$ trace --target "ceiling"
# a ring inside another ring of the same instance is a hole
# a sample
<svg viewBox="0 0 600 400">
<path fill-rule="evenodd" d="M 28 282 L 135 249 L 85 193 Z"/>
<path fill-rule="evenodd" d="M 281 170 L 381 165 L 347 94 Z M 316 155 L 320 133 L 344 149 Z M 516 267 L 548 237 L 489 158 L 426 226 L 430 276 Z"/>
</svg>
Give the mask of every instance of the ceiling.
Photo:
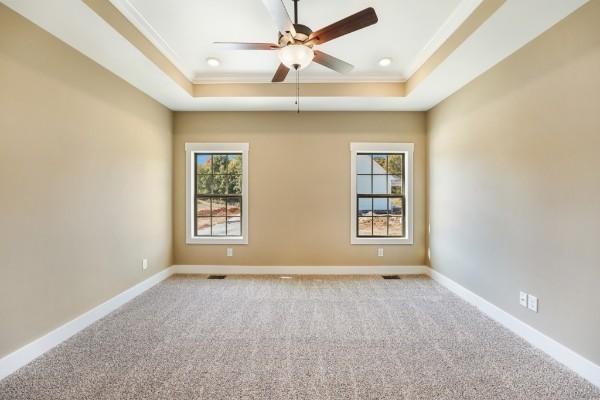
<svg viewBox="0 0 600 400">
<path fill-rule="evenodd" d="M 178 66 L 187 77 L 195 82 L 269 82 L 279 63 L 277 53 L 269 51 L 236 51 L 224 50 L 214 45 L 215 41 L 240 41 L 277 43 L 278 32 L 261 0 L 179 0 L 174 8 L 172 2 L 151 0 L 111 0 L 131 21 L 168 55 L 172 62 Z M 316 30 L 368 7 L 374 7 L 379 18 L 377 24 L 322 45 L 319 49 L 353 64 L 355 68 L 350 74 L 342 75 L 314 63 L 301 73 L 304 82 L 330 82 L 334 81 L 355 82 L 373 81 L 384 82 L 403 81 L 411 74 L 421 52 L 443 26 L 457 16 L 464 19 L 467 15 L 461 11 L 468 5 L 477 4 L 473 1 L 450 0 L 345 0 L 339 1 L 299 0 L 299 22 Z M 206 65 L 207 57 L 217 57 L 221 62 L 219 69 Z M 394 62 L 388 67 L 380 67 L 377 62 L 384 57 L 390 57 Z M 284 0 L 289 15 L 293 16 L 293 0 Z"/>
<path fill-rule="evenodd" d="M 243 111 L 294 110 L 292 83 L 269 84 L 278 62 L 276 52 L 240 51 L 224 51 L 213 46 L 212 41 L 246 41 L 267 42 L 276 41 L 276 29 L 260 0 L 111 0 L 0 0 L 0 1 L 111 71 L 172 110 L 238 110 Z M 300 0 L 299 22 L 317 29 L 370 6 L 374 7 L 379 17 L 377 24 L 322 45 L 320 49 L 355 65 L 352 73 L 340 75 L 319 65 L 310 65 L 302 74 L 301 102 L 303 110 L 373 110 L 392 111 L 429 109 L 508 56 L 587 2 L 581 0 Z M 388 68 L 380 67 L 377 62 L 382 56 L 394 59 Z M 219 58 L 222 64 L 216 68 L 206 65 L 207 57 Z M 283 0 L 291 16 L 292 0 Z"/>
</svg>

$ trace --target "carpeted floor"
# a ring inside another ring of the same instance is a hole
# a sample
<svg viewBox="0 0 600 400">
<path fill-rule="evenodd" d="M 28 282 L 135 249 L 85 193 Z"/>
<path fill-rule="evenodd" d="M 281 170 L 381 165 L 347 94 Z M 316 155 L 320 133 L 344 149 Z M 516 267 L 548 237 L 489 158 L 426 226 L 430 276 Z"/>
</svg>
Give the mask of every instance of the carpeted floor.
<svg viewBox="0 0 600 400">
<path fill-rule="evenodd" d="M 224 280 L 209 280 L 200 276 L 175 276 L 143 294 L 123 307 L 4 380 L 0 382 L 0 399 L 286 399 L 578 399 L 600 399 L 600 391 L 553 361 L 426 277 L 405 277 L 401 280 L 384 280 L 379 277 L 296 277 L 292 278 L 231 276 Z"/>
</svg>

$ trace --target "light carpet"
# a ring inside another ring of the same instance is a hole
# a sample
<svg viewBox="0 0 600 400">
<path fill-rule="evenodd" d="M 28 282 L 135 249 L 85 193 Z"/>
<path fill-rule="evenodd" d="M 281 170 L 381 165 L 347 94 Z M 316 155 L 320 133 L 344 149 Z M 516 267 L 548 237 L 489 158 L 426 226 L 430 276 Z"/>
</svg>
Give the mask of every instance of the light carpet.
<svg viewBox="0 0 600 400">
<path fill-rule="evenodd" d="M 141 295 L 108 316 L 0 382 L 0 399 L 211 399 L 511 399 L 600 399 L 600 391 L 482 314 L 427 277 L 404 277 L 400 280 L 385 280 L 378 276 L 281 278 L 277 277 L 228 276 L 226 280 L 209 280 L 201 276 L 174 276 Z"/>
</svg>

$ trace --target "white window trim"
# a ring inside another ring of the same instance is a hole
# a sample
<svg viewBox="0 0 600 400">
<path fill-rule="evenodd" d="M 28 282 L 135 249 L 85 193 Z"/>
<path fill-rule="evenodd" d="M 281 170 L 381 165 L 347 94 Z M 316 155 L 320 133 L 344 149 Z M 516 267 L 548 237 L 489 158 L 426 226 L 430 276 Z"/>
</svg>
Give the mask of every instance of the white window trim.
<svg viewBox="0 0 600 400">
<path fill-rule="evenodd" d="M 249 143 L 185 143 L 186 159 L 186 244 L 248 244 L 248 216 L 249 212 L 248 201 L 248 161 Z M 194 216 L 194 155 L 200 153 L 238 153 L 242 154 L 242 236 L 220 237 L 199 237 L 195 236 L 193 220 Z"/>
<path fill-rule="evenodd" d="M 361 245 L 366 244 L 413 245 L 413 163 L 414 143 L 350 143 L 351 157 L 351 171 L 350 175 L 351 183 L 350 203 L 351 215 L 351 244 Z M 356 163 L 357 153 L 361 152 L 376 153 L 403 153 L 405 156 L 405 203 L 406 237 L 400 238 L 383 238 L 379 237 L 371 238 L 367 238 L 357 237 L 356 167 Z"/>
</svg>

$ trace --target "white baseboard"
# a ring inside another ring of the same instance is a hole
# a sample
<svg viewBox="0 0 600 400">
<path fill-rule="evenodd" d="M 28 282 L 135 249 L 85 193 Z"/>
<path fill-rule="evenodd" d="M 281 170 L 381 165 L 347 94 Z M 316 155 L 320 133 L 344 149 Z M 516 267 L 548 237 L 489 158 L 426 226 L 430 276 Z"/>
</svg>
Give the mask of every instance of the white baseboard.
<svg viewBox="0 0 600 400">
<path fill-rule="evenodd" d="M 587 380 L 596 386 L 600 387 L 600 367 L 572 350 L 549 337 L 474 293 L 442 274 L 428 267 L 427 268 L 428 274 L 437 282 L 471 304 L 478 308 L 482 312 L 555 359 Z"/>
<path fill-rule="evenodd" d="M 381 275 L 396 274 L 407 275 L 428 274 L 428 267 L 424 266 L 244 266 L 222 265 L 174 265 L 174 274 L 193 274 L 250 275 Z"/>
<path fill-rule="evenodd" d="M 137 296 L 173 274 L 173 268 L 169 267 L 130 288 L 74 319 L 59 327 L 8 355 L 0 359 L 0 380 L 4 378 L 56 346 L 100 319 Z"/>
</svg>

